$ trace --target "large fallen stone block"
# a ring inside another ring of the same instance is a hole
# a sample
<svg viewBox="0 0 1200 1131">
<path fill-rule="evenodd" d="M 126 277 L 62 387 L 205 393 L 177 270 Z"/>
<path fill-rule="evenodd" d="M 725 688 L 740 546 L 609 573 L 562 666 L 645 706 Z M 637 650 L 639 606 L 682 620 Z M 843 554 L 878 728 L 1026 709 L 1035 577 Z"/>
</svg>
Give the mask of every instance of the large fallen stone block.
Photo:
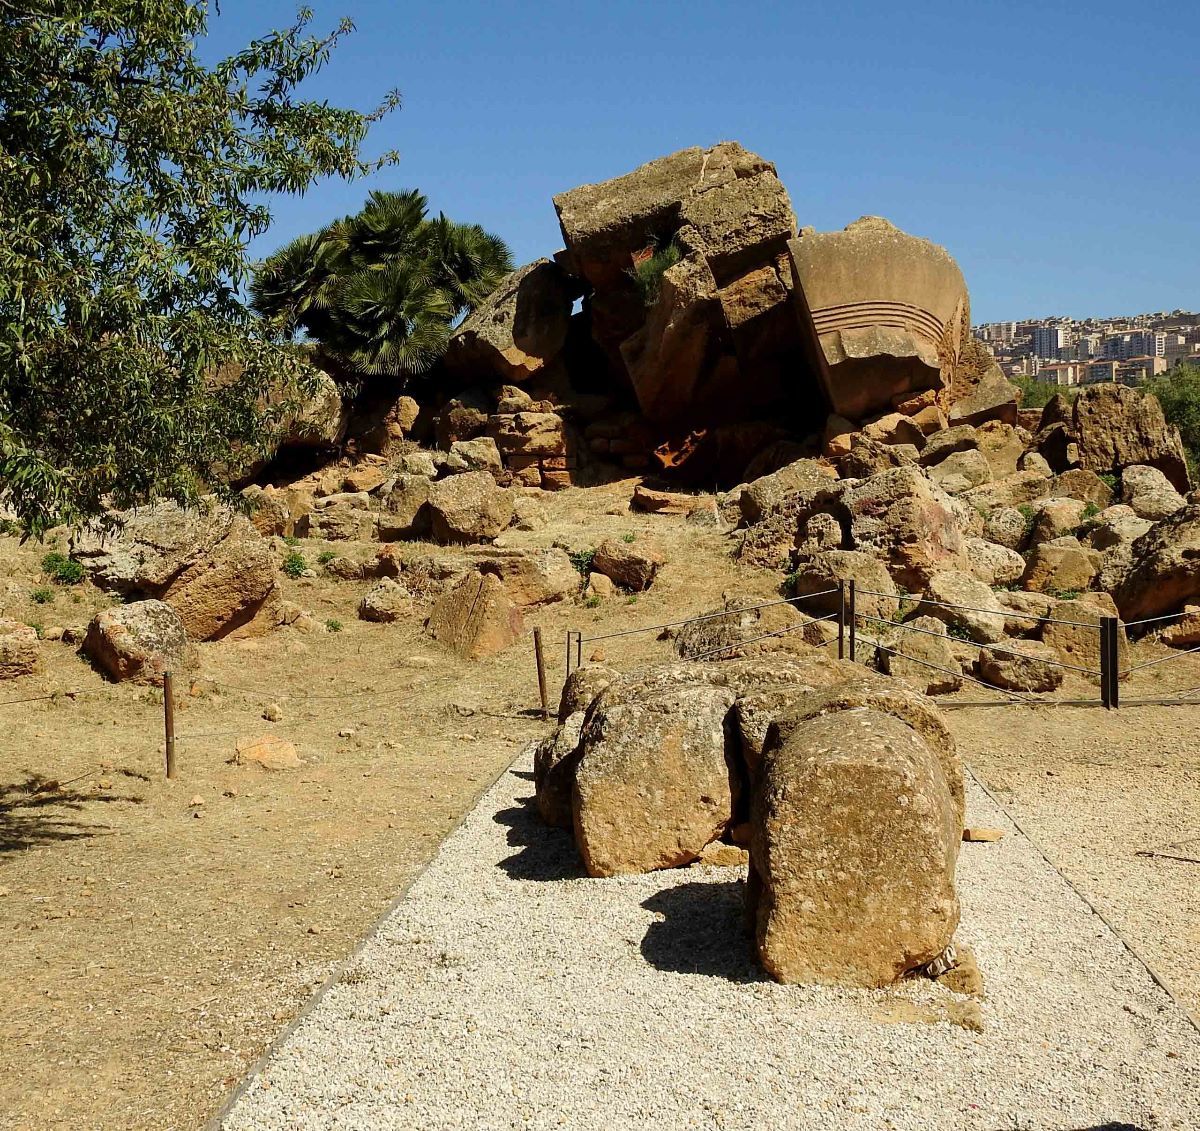
<svg viewBox="0 0 1200 1131">
<path fill-rule="evenodd" d="M 556 547 L 540 549 L 518 549 L 487 547 L 468 548 L 466 555 L 471 567 L 485 574 L 493 574 L 501 579 L 510 598 L 523 610 L 561 601 L 577 593 L 580 588 L 580 576 L 566 552 Z"/>
<path fill-rule="evenodd" d="M 682 865 L 697 859 L 706 845 L 718 837 L 731 821 L 740 780 L 736 766 L 729 759 L 726 723 L 735 695 L 729 690 L 708 686 L 681 686 L 632 702 L 607 706 L 597 703 L 583 729 L 580 760 L 575 775 L 573 810 L 576 839 L 589 875 L 600 876 L 642 872 Z"/>
<path fill-rule="evenodd" d="M 430 635 L 465 658 L 475 660 L 482 659 L 506 648 L 523 634 L 524 626 L 519 608 L 512 602 L 499 578 L 471 571 L 456 586 L 439 597 L 432 609 L 427 626 Z"/>
<path fill-rule="evenodd" d="M 1079 467 L 1098 472 L 1118 472 L 1128 465 L 1145 465 L 1159 469 L 1177 491 L 1186 491 L 1189 485 L 1187 462 L 1178 428 L 1167 424 L 1157 397 L 1117 383 L 1100 383 L 1082 388 L 1072 407 L 1071 432 L 1076 442 Z"/>
<path fill-rule="evenodd" d="M 902 232 L 881 217 L 863 217 L 840 232 L 806 233 L 789 243 L 801 321 L 813 336 L 819 375 L 835 413 L 854 420 L 891 409 L 894 403 L 921 391 L 949 389 L 968 328 L 969 303 L 965 281 L 956 263 L 942 247 Z"/>
<path fill-rule="evenodd" d="M 535 802 L 542 820 L 548 825 L 569 829 L 573 827 L 572 800 L 576 773 L 582 752 L 580 743 L 585 715 L 582 710 L 567 716 L 551 734 L 537 745 L 534 755 L 534 772 Z"/>
<path fill-rule="evenodd" d="M 165 600 L 179 615 L 190 640 L 201 641 L 220 638 L 253 621 L 275 591 L 276 565 L 269 545 L 247 519 L 224 506 L 203 502 L 192 510 L 165 502 L 117 514 L 120 526 L 111 534 L 84 533 L 73 546 L 73 555 L 83 563 L 95 585 L 129 597 Z"/>
<path fill-rule="evenodd" d="M 648 588 L 665 562 L 665 555 L 659 546 L 651 540 L 643 539 L 630 543 L 607 538 L 596 550 L 592 564 L 593 570 L 611 579 L 617 586 L 638 593 Z"/>
<path fill-rule="evenodd" d="M 461 379 L 486 379 L 520 383 L 531 379 L 557 358 L 566 342 L 571 309 L 577 291 L 560 267 L 549 259 L 539 259 L 507 275 L 489 297 L 466 318 L 451 338 L 443 360 L 448 371 Z"/>
<path fill-rule="evenodd" d="M 168 603 L 156 600 L 145 600 L 102 610 L 91 621 L 83 642 L 83 652 L 114 681 L 129 681 L 161 685 L 166 671 L 182 673 L 191 663 L 188 639 L 182 620 Z"/>
<path fill-rule="evenodd" d="M 485 471 L 462 473 L 434 483 L 430 488 L 428 502 L 433 539 L 441 544 L 472 543 L 493 539 L 509 526 L 513 513 L 514 497 L 511 491 L 498 486 L 492 475 Z"/>
<path fill-rule="evenodd" d="M 784 739 L 769 742 L 752 802 L 751 866 L 759 893 L 754 918 L 756 944 L 763 967 L 779 982 L 868 987 L 886 986 L 939 955 L 950 942 L 959 919 L 959 905 L 953 880 L 963 825 L 935 753 L 913 729 L 894 716 L 868 708 L 854 708 L 814 718 L 789 729 Z"/>
<path fill-rule="evenodd" d="M 0 680 L 14 679 L 35 672 L 38 668 L 40 656 L 40 643 L 36 630 L 29 626 L 9 618 L 0 618 Z"/>
</svg>

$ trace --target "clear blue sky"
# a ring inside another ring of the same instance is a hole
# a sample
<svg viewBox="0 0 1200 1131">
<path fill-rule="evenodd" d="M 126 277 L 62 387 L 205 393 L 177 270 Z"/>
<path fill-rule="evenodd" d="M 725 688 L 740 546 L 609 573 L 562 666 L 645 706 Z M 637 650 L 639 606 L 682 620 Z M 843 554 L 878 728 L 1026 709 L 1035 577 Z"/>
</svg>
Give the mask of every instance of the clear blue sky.
<svg viewBox="0 0 1200 1131">
<path fill-rule="evenodd" d="M 257 255 L 358 207 L 370 188 L 417 187 L 454 220 L 479 222 L 506 239 L 520 263 L 562 246 L 551 195 L 582 183 L 606 179 L 675 149 L 733 138 L 776 163 L 800 224 L 831 230 L 869 212 L 945 245 L 960 262 L 971 289 L 975 322 L 1050 314 L 1099 315 L 1200 306 L 1200 69 L 1197 52 L 1200 6 L 1190 2 L 897 3 L 868 0 L 828 3 L 613 0 L 567 4 L 475 0 L 417 5 L 376 0 L 317 0 L 315 27 L 325 30 L 347 15 L 358 28 L 307 88 L 311 96 L 366 110 L 391 86 L 401 90 L 404 107 L 375 128 L 370 149 L 398 148 L 402 162 L 366 182 L 321 184 L 303 198 L 277 201 L 275 227 L 254 246 Z M 295 3 L 227 0 L 204 51 L 232 50 L 263 30 L 291 23 Z"/>
</svg>

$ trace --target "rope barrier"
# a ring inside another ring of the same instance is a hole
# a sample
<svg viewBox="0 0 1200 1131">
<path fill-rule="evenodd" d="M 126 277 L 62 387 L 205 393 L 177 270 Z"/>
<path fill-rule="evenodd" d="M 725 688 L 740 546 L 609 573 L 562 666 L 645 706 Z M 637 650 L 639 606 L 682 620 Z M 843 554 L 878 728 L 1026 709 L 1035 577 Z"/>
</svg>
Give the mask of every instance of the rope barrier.
<svg viewBox="0 0 1200 1131">
<path fill-rule="evenodd" d="M 835 588 L 795 597 L 776 600 L 762 604 L 725 610 L 677 621 L 625 630 L 596 636 L 579 638 L 581 644 L 600 642 L 621 637 L 708 621 L 786 604 L 792 604 L 797 601 L 837 593 L 839 589 Z"/>
<path fill-rule="evenodd" d="M 1125 622 L 1126 628 L 1136 627 L 1145 624 L 1177 619 L 1185 615 L 1181 612 L 1177 612 L 1148 618 L 1143 618 L 1138 620 Z"/>
<path fill-rule="evenodd" d="M 818 618 L 811 618 L 801 623 L 745 640 L 731 643 L 712 649 L 700 654 L 681 657 L 686 660 L 693 661 L 698 661 L 715 654 L 722 652 L 734 651 L 760 641 L 780 636 L 806 627 L 811 624 L 837 619 L 838 614 L 834 613 Z M 821 646 L 830 642 L 825 640 Z"/>
<path fill-rule="evenodd" d="M 944 608 L 975 612 L 1005 618 L 1022 619 L 1088 629 L 1098 630 L 1100 625 L 1025 614 L 1005 608 L 997 609 L 986 609 L 930 599 L 917 594 L 890 594 L 858 587 L 857 593 L 896 599 L 914 600 L 927 605 L 935 605 Z"/>
<path fill-rule="evenodd" d="M 206 677 L 196 677 L 193 682 L 204 683 L 225 690 L 230 690 L 257 697 L 274 698 L 285 698 L 291 700 L 310 701 L 338 701 L 366 696 L 374 696 L 400 693 L 404 691 L 411 690 L 411 686 L 389 688 L 381 690 L 373 688 L 337 694 L 303 693 L 288 693 L 287 691 L 249 688 L 239 685 L 226 683 Z"/>
<path fill-rule="evenodd" d="M 1099 677 L 1102 673 L 1096 670 L 1069 664 L 1060 661 L 1031 656 L 1018 650 L 1001 647 L 997 644 L 979 645 L 988 648 L 992 651 L 1033 659 L 1050 665 Z M 936 632 L 902 622 L 898 622 L 865 614 L 861 613 L 856 615 L 861 619 L 894 626 L 906 631 L 915 632 L 939 638 L 946 638 L 946 634 Z"/>
<path fill-rule="evenodd" d="M 1163 663 L 1178 659 L 1189 654 L 1200 652 L 1200 646 L 1191 648 L 1173 653 L 1173 654 L 1132 666 L 1119 673 L 1123 676 Z"/>
<path fill-rule="evenodd" d="M 1034 706 L 1041 705 L 1041 701 L 1028 698 L 1011 691 L 1005 692 L 960 670 L 956 672 L 913 656 L 903 655 L 897 650 L 869 637 L 863 637 L 868 643 L 880 650 L 946 674 L 969 680 L 999 695 L 1007 694 L 1009 701 L 1020 701 Z"/>
</svg>

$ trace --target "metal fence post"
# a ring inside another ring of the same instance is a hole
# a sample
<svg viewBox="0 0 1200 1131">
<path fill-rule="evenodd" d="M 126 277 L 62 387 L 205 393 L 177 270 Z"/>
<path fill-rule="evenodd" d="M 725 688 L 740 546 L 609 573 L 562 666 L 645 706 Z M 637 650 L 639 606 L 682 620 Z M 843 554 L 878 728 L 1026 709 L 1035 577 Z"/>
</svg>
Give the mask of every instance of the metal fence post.
<svg viewBox="0 0 1200 1131">
<path fill-rule="evenodd" d="M 1113 644 L 1116 638 L 1112 628 L 1116 625 L 1115 618 L 1105 616 L 1100 618 L 1099 633 L 1101 699 L 1105 709 L 1113 709 L 1117 706 L 1115 692 L 1115 661 Z"/>
<path fill-rule="evenodd" d="M 536 668 L 539 690 L 542 719 L 549 720 L 548 699 L 541 627 L 534 627 L 533 634 Z"/>
<path fill-rule="evenodd" d="M 568 629 L 566 633 L 565 646 L 565 675 L 569 678 L 571 671 L 572 650 L 571 645 L 572 630 Z"/>
<path fill-rule="evenodd" d="M 849 660 L 856 661 L 856 580 L 851 578 L 848 582 L 848 609 L 849 633 Z"/>
<path fill-rule="evenodd" d="M 845 655 L 846 602 L 846 583 L 843 579 L 838 581 L 838 618 L 837 622 L 838 632 L 838 658 L 843 659 Z"/>
</svg>

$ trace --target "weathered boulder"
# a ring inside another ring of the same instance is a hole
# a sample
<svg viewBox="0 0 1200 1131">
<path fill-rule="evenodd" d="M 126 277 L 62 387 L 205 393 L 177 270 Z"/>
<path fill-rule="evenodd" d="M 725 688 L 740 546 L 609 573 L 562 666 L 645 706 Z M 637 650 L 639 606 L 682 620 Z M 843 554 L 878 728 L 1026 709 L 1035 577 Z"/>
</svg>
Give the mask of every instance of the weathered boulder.
<svg viewBox="0 0 1200 1131">
<path fill-rule="evenodd" d="M 1028 516 L 1016 507 L 1001 506 L 989 511 L 985 523 L 984 534 L 988 541 L 1017 552 L 1023 545 L 1029 532 L 1029 527 L 1032 520 L 1032 514 Z"/>
<path fill-rule="evenodd" d="M 268 543 L 243 516 L 224 506 L 205 502 L 193 510 L 165 502 L 117 514 L 119 528 L 111 534 L 84 533 L 76 541 L 72 554 L 83 563 L 95 585 L 132 599 L 149 598 L 166 601 L 177 612 L 191 641 L 217 639 L 253 621 L 275 590 L 276 565 Z"/>
<path fill-rule="evenodd" d="M 865 437 L 888 445 L 914 446 L 919 451 L 926 446 L 926 435 L 922 428 L 910 417 L 898 412 L 892 412 L 865 423 L 861 431 Z"/>
<path fill-rule="evenodd" d="M 1087 590 L 1098 573 L 1102 559 L 1097 552 L 1085 547 L 1074 536 L 1067 535 L 1037 544 L 1029 554 L 1021 583 L 1024 589 L 1053 594 L 1065 594 Z"/>
<path fill-rule="evenodd" d="M 377 623 L 393 623 L 414 613 L 413 595 L 401 581 L 385 577 L 378 581 L 361 599 L 358 608 L 358 616 L 364 620 Z"/>
<path fill-rule="evenodd" d="M 242 766 L 254 766 L 260 769 L 274 772 L 301 769 L 302 763 L 295 745 L 281 736 L 273 734 L 267 734 L 256 737 L 241 737 L 237 739 L 235 746 L 234 764 Z"/>
<path fill-rule="evenodd" d="M 522 383 L 539 374 L 558 357 L 566 342 L 575 288 L 561 268 L 551 260 L 541 258 L 505 276 L 490 296 L 465 319 L 452 336 L 443 360 L 447 371 L 464 380 L 479 379 Z"/>
<path fill-rule="evenodd" d="M 995 643 L 1004 638 L 1004 611 L 989 586 L 968 574 L 957 571 L 948 570 L 933 573 L 926 584 L 924 597 L 913 615 L 934 617 L 980 644 Z"/>
<path fill-rule="evenodd" d="M 181 619 L 169 604 L 158 600 L 143 600 L 100 611 L 90 623 L 82 647 L 84 653 L 113 680 L 162 685 L 165 671 L 181 672 L 192 664 L 187 634 Z"/>
<path fill-rule="evenodd" d="M 676 653 L 684 660 L 724 661 L 734 657 L 777 652 L 805 652 L 814 641 L 805 635 L 805 629 L 810 627 L 810 618 L 789 604 L 769 601 L 760 597 L 732 596 L 725 599 L 723 610 L 716 610 L 683 626 L 675 636 Z"/>
<path fill-rule="evenodd" d="M 855 708 L 816 718 L 790 728 L 777 744 L 770 740 L 752 802 L 751 867 L 760 890 L 753 916 L 759 960 L 771 976 L 782 982 L 875 987 L 889 984 L 940 954 L 951 941 L 960 914 L 953 880 L 963 825 L 946 783 L 938 757 L 914 730 L 896 717 L 867 708 Z"/>
<path fill-rule="evenodd" d="M 837 589 L 839 581 L 855 580 L 856 586 L 856 610 L 860 615 L 892 619 L 898 611 L 899 601 L 896 587 L 885 566 L 871 554 L 860 551 L 832 550 L 814 554 L 799 563 L 791 576 L 792 593 L 800 600 L 798 605 L 807 615 L 815 616 L 838 612 L 840 599 Z"/>
<path fill-rule="evenodd" d="M 1027 539 L 1029 544 L 1035 545 L 1053 540 L 1072 533 L 1081 525 L 1087 505 L 1076 498 L 1048 498 L 1036 506 L 1031 529 Z"/>
<path fill-rule="evenodd" d="M 523 610 L 561 601 L 577 593 L 580 587 L 580 576 L 565 551 L 555 547 L 540 549 L 501 549 L 493 547 L 471 547 L 466 554 L 471 567 L 485 574 L 493 574 L 501 579 L 510 598 Z"/>
<path fill-rule="evenodd" d="M 429 504 L 433 483 L 430 477 L 417 474 L 399 474 L 381 493 L 381 505 L 376 515 L 378 537 L 384 541 L 421 538 L 428 535 L 432 528 L 432 515 Z"/>
<path fill-rule="evenodd" d="M 909 631 L 901 632 L 893 646 L 881 651 L 884 672 L 926 695 L 946 694 L 960 689 L 963 683 L 960 667 L 953 651 L 944 623 L 939 619 L 928 616 L 920 616 L 906 622 Z"/>
<path fill-rule="evenodd" d="M 553 827 L 572 828 L 573 820 L 571 802 L 577 768 L 582 755 L 581 738 L 585 715 L 582 710 L 568 715 L 550 735 L 537 744 L 534 756 L 534 780 L 536 805 L 543 821 Z"/>
<path fill-rule="evenodd" d="M 987 420 L 977 428 L 978 446 L 990 466 L 992 479 L 1001 479 L 1016 472 L 1028 438 L 1027 434 L 1013 425 L 997 420 Z"/>
<path fill-rule="evenodd" d="M 620 677 L 618 672 L 599 663 L 585 663 L 570 674 L 564 683 L 560 699 L 558 718 L 560 723 L 565 722 L 569 716 L 578 712 L 586 712 L 595 698 L 610 685 Z"/>
<path fill-rule="evenodd" d="M 643 591 L 651 585 L 666 559 L 664 553 L 656 543 L 648 539 L 640 539 L 631 543 L 608 538 L 597 547 L 592 564 L 595 571 L 608 577 L 621 588 L 635 592 Z"/>
<path fill-rule="evenodd" d="M 1102 509 L 1108 507 L 1113 501 L 1113 490 L 1096 472 L 1080 468 L 1073 468 L 1058 474 L 1048 487 L 1047 494 L 1056 497 L 1065 497 L 1075 499 Z"/>
<path fill-rule="evenodd" d="M 996 594 L 997 600 L 1006 611 L 1005 624 L 1005 633 L 1010 637 L 1032 637 L 1039 636 L 1042 630 L 1042 620 L 1052 616 L 1058 599 L 1042 593 L 1018 591 L 1002 591 Z"/>
<path fill-rule="evenodd" d="M 1192 648 L 1200 644 L 1200 606 L 1185 605 L 1179 620 L 1170 624 L 1160 632 L 1159 637 L 1163 644 L 1178 648 Z"/>
<path fill-rule="evenodd" d="M 958 425 L 930 435 L 920 455 L 920 463 L 926 467 L 934 465 L 952 454 L 979 449 L 979 436 L 977 431 L 972 425 Z"/>
<path fill-rule="evenodd" d="M 795 545 L 796 555 L 798 559 L 832 550 L 840 549 L 844 540 L 844 533 L 840 523 L 831 513 L 820 512 L 800 521 L 796 536 Z"/>
<path fill-rule="evenodd" d="M 797 285 L 796 298 L 801 323 L 815 339 L 818 371 L 834 412 L 854 420 L 890 409 L 896 400 L 926 389 L 949 389 L 967 330 L 969 296 L 960 270 L 943 248 L 900 231 L 881 217 L 863 217 L 840 232 L 806 233 L 788 244 Z"/>
<path fill-rule="evenodd" d="M 990 588 L 1005 586 L 1015 583 L 1020 579 L 1026 567 L 1025 559 L 1014 550 L 981 538 L 969 538 L 964 541 L 964 549 L 969 568 L 969 572 Z"/>
<path fill-rule="evenodd" d="M 1084 598 L 1057 602 L 1052 612 L 1053 620 L 1043 626 L 1041 638 L 1056 654 L 1060 660 L 1086 670 L 1092 680 L 1098 683 L 1101 665 L 1100 627 L 1102 616 L 1115 616 L 1118 610 L 1108 594 L 1087 594 Z M 1118 628 L 1118 668 L 1123 671 L 1129 666 L 1127 636 L 1122 623 Z"/>
<path fill-rule="evenodd" d="M 1071 431 L 1078 446 L 1078 462 L 1080 467 L 1098 472 L 1119 472 L 1129 465 L 1146 465 L 1160 469 L 1176 490 L 1186 491 L 1189 484 L 1186 458 L 1178 428 L 1166 423 L 1160 404 L 1154 396 L 1117 383 L 1100 383 L 1084 387 L 1075 399 L 1072 411 Z"/>
<path fill-rule="evenodd" d="M 472 571 L 434 603 L 426 628 L 432 637 L 446 645 L 466 659 L 478 660 L 494 654 L 514 643 L 524 632 L 523 620 L 519 609 L 508 596 L 499 578 Z"/>
<path fill-rule="evenodd" d="M 311 509 L 296 525 L 297 534 L 334 541 L 363 541 L 372 540 L 376 537 L 377 517 L 370 495 L 364 491 L 352 491 L 328 495 L 314 500 Z"/>
<path fill-rule="evenodd" d="M 732 820 L 740 778 L 727 753 L 726 722 L 735 697 L 730 690 L 702 686 L 682 686 L 629 703 L 607 706 L 596 703 L 583 729 L 580 760 L 574 777 L 573 812 L 576 840 L 589 875 L 606 876 L 680 866 L 697 859 L 705 846 L 720 835 Z"/>
<path fill-rule="evenodd" d="M 9 618 L 0 618 L 0 680 L 12 679 L 34 673 L 39 666 L 40 652 L 40 643 L 36 629 Z"/>
<path fill-rule="evenodd" d="M 1018 423 L 1019 390 L 1003 376 L 1002 371 L 997 366 L 992 368 L 970 392 L 957 400 L 950 408 L 949 419 L 950 425 L 963 424 L 981 425 L 988 421 L 996 421 L 1012 426 Z"/>
<path fill-rule="evenodd" d="M 508 526 L 512 519 L 514 499 L 510 490 L 498 486 L 492 475 L 485 471 L 463 473 L 437 482 L 430 487 L 428 503 L 433 539 L 441 544 L 472 543 L 493 539 Z"/>
<path fill-rule="evenodd" d="M 1050 646 L 1040 641 L 1025 639 L 1006 639 L 997 644 L 984 647 L 980 653 L 978 667 L 981 679 L 998 688 L 1021 692 L 1045 692 L 1055 690 L 1063 682 L 1064 670 L 1059 665 L 1058 653 Z"/>
<path fill-rule="evenodd" d="M 332 447 L 341 440 L 346 430 L 347 412 L 339 387 L 329 374 L 312 367 L 308 367 L 301 384 L 289 386 L 282 383 L 271 389 L 266 398 L 267 407 L 279 416 L 275 424 L 274 445 L 278 448 L 313 448 Z"/>
<path fill-rule="evenodd" d="M 977 449 L 969 449 L 952 453 L 927 469 L 928 477 L 950 495 L 957 495 L 991 481 L 992 477 L 991 467 L 985 455 Z"/>
<path fill-rule="evenodd" d="M 815 461 L 802 459 L 742 486 L 737 500 L 743 524 L 752 525 L 762 521 L 787 498 L 795 494 L 813 500 L 836 490 L 827 470 Z"/>
<path fill-rule="evenodd" d="M 1200 504 L 1189 504 L 1174 514 L 1156 523 L 1133 543 L 1131 567 L 1113 595 L 1124 619 L 1132 621 L 1171 612 L 1200 599 Z"/>
<path fill-rule="evenodd" d="M 850 434 L 848 451 L 838 459 L 839 474 L 846 479 L 864 479 L 893 468 L 908 466 L 915 463 L 919 454 L 916 448 L 908 445 L 886 444 L 858 432 Z"/>
<path fill-rule="evenodd" d="M 481 436 L 470 440 L 455 441 L 451 446 L 449 456 L 461 462 L 465 470 L 474 471 L 486 471 L 497 476 L 503 471 L 503 462 L 495 440 L 488 436 Z"/>
<path fill-rule="evenodd" d="M 962 532 L 954 516 L 954 508 L 948 496 L 933 484 L 915 467 L 902 467 L 881 473 L 847 488 L 843 495 L 843 505 L 848 513 L 850 542 L 854 549 L 875 555 L 884 561 L 896 582 L 910 590 L 920 588 L 924 580 L 939 569 L 953 568 L 962 563 Z"/>
<path fill-rule="evenodd" d="M 455 441 L 471 439 L 483 434 L 487 426 L 491 403 L 491 399 L 479 389 L 473 387 L 462 391 L 445 403 L 433 420 L 434 435 L 438 447 L 447 453 Z"/>
<path fill-rule="evenodd" d="M 965 503 L 986 513 L 997 507 L 1021 507 L 1047 495 L 1049 487 L 1049 476 L 1044 472 L 1034 468 L 979 486 L 957 497 Z"/>
<path fill-rule="evenodd" d="M 1163 473 L 1156 468 L 1143 465 L 1132 465 L 1124 469 L 1121 480 L 1122 499 L 1140 519 L 1156 521 L 1174 514 L 1186 505 L 1186 500 L 1175 489 Z"/>
<path fill-rule="evenodd" d="M 290 510 L 282 494 L 272 487 L 263 488 L 253 484 L 242 490 L 241 495 L 246 501 L 249 509 L 247 516 L 255 529 L 265 537 L 289 535 L 293 533 L 294 523 Z"/>
</svg>

